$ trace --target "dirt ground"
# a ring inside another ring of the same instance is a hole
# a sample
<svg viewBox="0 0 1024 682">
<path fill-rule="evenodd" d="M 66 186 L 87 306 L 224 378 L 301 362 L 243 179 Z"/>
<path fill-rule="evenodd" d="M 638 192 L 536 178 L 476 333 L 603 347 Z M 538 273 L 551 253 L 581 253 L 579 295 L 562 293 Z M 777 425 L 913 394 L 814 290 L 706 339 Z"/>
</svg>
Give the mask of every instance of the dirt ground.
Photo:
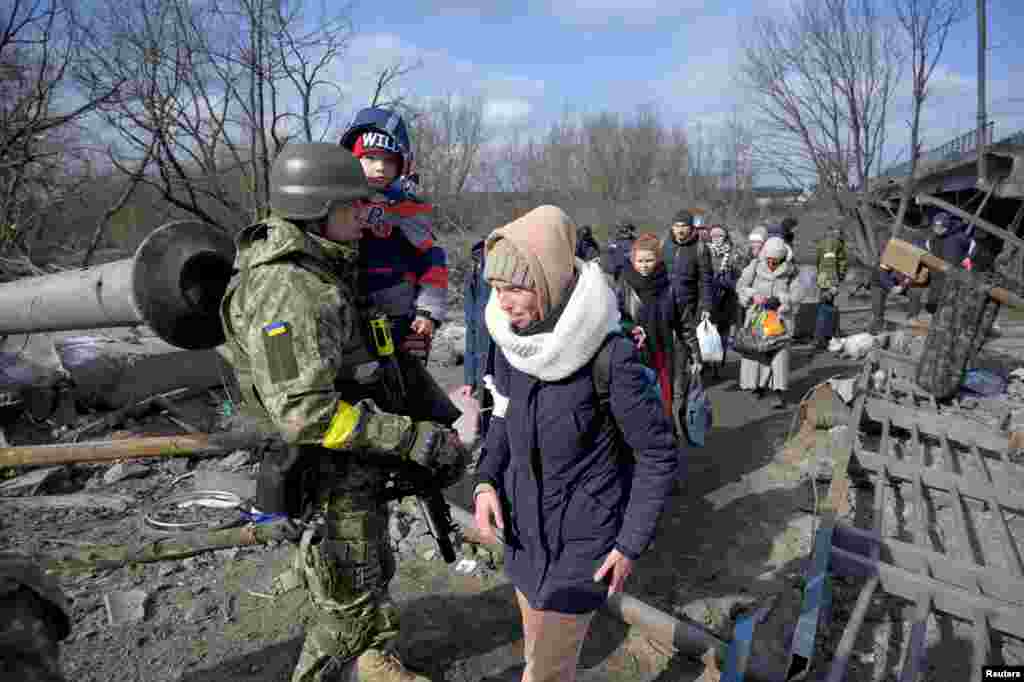
<svg viewBox="0 0 1024 682">
<path fill-rule="evenodd" d="M 710 385 L 716 423 L 705 448 L 685 450 L 682 494 L 669 501 L 654 547 L 642 558 L 627 588 L 630 594 L 668 613 L 691 618 L 731 638 L 731 613 L 738 604 L 760 605 L 773 596 L 777 604 L 757 632 L 755 653 L 783 664 L 787 639 L 798 614 L 802 573 L 813 530 L 813 495 L 802 474 L 804 462 L 776 456 L 792 424 L 793 410 L 774 410 L 750 394 L 725 391 L 739 370 L 734 357 L 721 380 Z M 309 609 L 299 592 L 268 600 L 270 579 L 287 564 L 290 544 L 282 542 L 112 569 L 62 567 L 56 573 L 73 602 L 73 633 L 63 646 L 62 659 L 67 678 L 79 681 L 287 681 L 301 646 L 303 623 Z M 472 575 L 459 575 L 439 560 L 414 559 L 403 563 L 392 589 L 403 610 L 402 650 L 408 660 L 440 680 L 454 682 L 518 680 L 521 669 L 521 633 L 512 591 L 499 571 L 481 564 Z M 184 460 L 147 463 L 146 474 L 107 485 L 101 481 L 107 465 L 69 467 L 52 492 L 84 492 L 122 496 L 127 501 L 124 510 L 66 509 L 24 510 L 15 505 L 2 505 L 0 546 L 56 559 L 71 552 L 91 551 L 96 557 L 151 539 L 140 532 L 142 512 L 180 486 Z M 696 680 L 703 667 L 699 662 L 671 654 L 613 618 L 601 615 L 584 648 L 581 680 Z M 794 351 L 791 395 L 795 401 L 808 389 L 836 374 L 852 375 L 854 363 L 800 348 Z M 105 596 L 137 589 L 146 594 L 144 619 L 120 625 L 109 624 Z M 462 367 L 431 367 L 442 386 L 461 384 Z M 454 502 L 470 507 L 468 486 L 450 490 Z M 867 325 L 867 319 L 843 320 L 848 332 Z"/>
</svg>

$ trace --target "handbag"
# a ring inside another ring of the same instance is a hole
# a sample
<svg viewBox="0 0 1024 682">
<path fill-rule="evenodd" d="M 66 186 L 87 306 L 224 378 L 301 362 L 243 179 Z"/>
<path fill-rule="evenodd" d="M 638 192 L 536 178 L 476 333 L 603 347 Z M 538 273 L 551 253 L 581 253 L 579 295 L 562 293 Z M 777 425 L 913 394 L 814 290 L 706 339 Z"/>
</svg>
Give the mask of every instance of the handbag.
<svg viewBox="0 0 1024 682">
<path fill-rule="evenodd" d="M 771 355 L 789 345 L 792 340 L 792 331 L 783 325 L 782 333 L 770 336 L 765 334 L 765 316 L 767 312 L 775 312 L 762 310 L 751 318 L 750 322 L 742 327 L 736 335 L 734 344 L 736 352 L 745 358 L 761 362 L 769 359 Z M 780 319 L 777 324 L 782 324 Z"/>
</svg>

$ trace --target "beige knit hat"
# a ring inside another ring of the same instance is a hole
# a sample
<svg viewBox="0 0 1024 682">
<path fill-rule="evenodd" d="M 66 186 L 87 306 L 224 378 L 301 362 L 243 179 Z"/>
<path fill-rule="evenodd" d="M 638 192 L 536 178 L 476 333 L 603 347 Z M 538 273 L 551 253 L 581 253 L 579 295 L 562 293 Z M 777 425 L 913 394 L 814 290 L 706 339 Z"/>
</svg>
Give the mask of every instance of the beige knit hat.
<svg viewBox="0 0 1024 682">
<path fill-rule="evenodd" d="M 498 239 L 491 247 L 486 254 L 485 258 L 484 277 L 487 281 L 498 280 L 516 286 L 531 289 L 536 288 L 536 282 L 530 272 L 529 264 L 512 242 L 507 239 Z"/>
</svg>

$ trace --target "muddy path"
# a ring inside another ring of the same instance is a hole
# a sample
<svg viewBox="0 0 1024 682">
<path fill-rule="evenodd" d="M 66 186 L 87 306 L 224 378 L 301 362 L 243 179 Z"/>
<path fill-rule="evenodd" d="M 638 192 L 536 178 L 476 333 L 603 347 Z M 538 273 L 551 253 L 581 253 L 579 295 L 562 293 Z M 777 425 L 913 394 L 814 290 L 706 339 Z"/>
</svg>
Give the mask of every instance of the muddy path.
<svg viewBox="0 0 1024 682">
<path fill-rule="evenodd" d="M 781 662 L 785 655 L 785 638 L 799 606 L 800 575 L 809 552 L 812 529 L 811 496 L 799 463 L 783 462 L 775 455 L 792 425 L 794 403 L 809 388 L 836 374 L 851 374 L 854 363 L 800 348 L 794 351 L 790 409 L 775 410 L 752 395 L 725 390 L 739 372 L 733 358 L 721 379 L 710 386 L 716 423 L 705 448 L 687 450 L 682 494 L 670 499 L 654 546 L 641 560 L 627 588 L 632 595 L 677 617 L 688 617 L 729 637 L 732 613 L 738 604 L 760 603 L 776 594 L 777 605 L 758 632 L 756 651 Z M 78 682 L 288 680 L 301 646 L 303 625 L 310 611 L 300 591 L 269 600 L 270 579 L 289 564 L 289 542 L 204 553 L 194 557 L 113 569 L 63 571 L 57 574 L 72 601 L 74 631 L 63 647 L 62 660 L 67 677 Z M 521 673 L 521 632 L 513 593 L 499 569 L 482 559 L 473 574 L 459 575 L 440 560 L 403 560 L 392 590 L 404 613 L 400 649 L 408 661 L 440 681 L 518 680 Z M 146 475 L 104 484 L 105 465 L 71 467 L 56 493 L 78 490 L 131 497 L 126 510 L 58 509 L 39 511 L 5 507 L 0 522 L 0 546 L 52 558 L 70 552 L 139 543 L 141 512 L 181 484 L 182 460 L 146 464 Z M 581 680 L 696 680 L 704 666 L 678 657 L 609 616 L 600 615 L 584 648 Z M 135 590 L 146 593 L 142 620 L 113 625 L 109 621 L 106 597 Z M 462 367 L 430 367 L 441 384 L 451 388 L 462 382 Z M 450 490 L 453 501 L 470 508 L 469 485 Z M 849 330 L 860 322 L 843 320 Z"/>
</svg>

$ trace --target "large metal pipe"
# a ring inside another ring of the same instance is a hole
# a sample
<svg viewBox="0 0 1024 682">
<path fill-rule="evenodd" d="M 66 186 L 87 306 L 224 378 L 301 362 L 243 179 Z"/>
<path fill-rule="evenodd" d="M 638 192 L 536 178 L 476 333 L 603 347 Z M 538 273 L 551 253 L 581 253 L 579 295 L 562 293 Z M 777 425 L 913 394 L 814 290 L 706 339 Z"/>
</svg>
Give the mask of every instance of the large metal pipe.
<svg viewBox="0 0 1024 682">
<path fill-rule="evenodd" d="M 89 268 L 18 280 L 0 285 L 0 335 L 20 334 L 140 325 L 148 325 L 161 339 L 181 348 L 195 350 L 214 347 L 224 341 L 219 316 L 219 304 L 232 272 L 235 250 L 232 238 L 217 227 L 195 221 L 178 221 L 165 224 L 150 234 L 137 249 L 133 257 Z"/>
</svg>

